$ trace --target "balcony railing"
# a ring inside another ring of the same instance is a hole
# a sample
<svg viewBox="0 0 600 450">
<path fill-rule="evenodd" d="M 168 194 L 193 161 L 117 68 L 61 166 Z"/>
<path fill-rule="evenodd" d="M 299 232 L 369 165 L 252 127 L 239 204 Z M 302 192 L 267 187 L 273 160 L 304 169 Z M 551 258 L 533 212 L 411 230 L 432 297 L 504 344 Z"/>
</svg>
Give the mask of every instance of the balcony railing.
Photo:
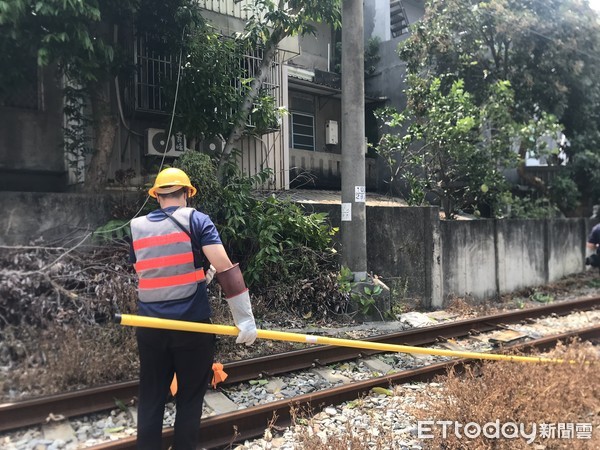
<svg viewBox="0 0 600 450">
<path fill-rule="evenodd" d="M 199 6 L 207 10 L 233 17 L 246 20 L 251 16 L 248 7 L 253 5 L 254 2 L 250 0 L 198 0 Z"/>
<path fill-rule="evenodd" d="M 298 187 L 324 189 L 341 189 L 341 169 L 342 159 L 341 154 L 313 151 L 294 149 L 290 149 L 290 181 L 291 187 Z M 368 189 L 377 189 L 377 173 L 376 160 L 372 158 L 365 158 L 365 181 Z"/>
</svg>

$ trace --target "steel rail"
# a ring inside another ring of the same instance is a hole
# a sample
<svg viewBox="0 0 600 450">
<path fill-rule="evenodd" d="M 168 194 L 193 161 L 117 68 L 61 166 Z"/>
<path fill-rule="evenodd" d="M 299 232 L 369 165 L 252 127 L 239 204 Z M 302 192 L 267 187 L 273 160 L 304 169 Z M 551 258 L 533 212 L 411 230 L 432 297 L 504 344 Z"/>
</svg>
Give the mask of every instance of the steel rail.
<svg viewBox="0 0 600 450">
<path fill-rule="evenodd" d="M 376 387 L 387 387 L 391 385 L 421 381 L 431 381 L 436 376 L 445 374 L 452 367 L 461 372 L 468 364 L 478 363 L 476 359 L 454 359 L 450 361 L 430 365 L 336 387 L 318 392 L 273 402 L 203 419 L 200 428 L 202 445 L 208 449 L 229 448 L 230 443 L 260 437 L 275 417 L 277 418 L 276 427 L 289 426 L 291 418 L 291 407 L 316 413 L 327 406 L 338 404 L 358 398 Z M 600 338 L 600 325 L 584 329 L 572 331 L 542 338 L 511 346 L 505 347 L 505 350 L 524 352 L 535 349 L 543 351 L 552 348 L 560 341 L 567 341 L 578 336 L 581 340 L 596 340 Z M 136 448 L 136 437 L 129 437 L 122 440 L 104 443 L 91 447 L 90 450 L 131 450 Z M 172 444 L 173 436 L 173 428 L 165 428 L 163 432 L 163 449 Z"/>
<path fill-rule="evenodd" d="M 0 404 L 0 432 L 43 423 L 50 414 L 72 417 L 115 408 L 117 399 L 125 403 L 138 395 L 138 384 L 136 380 L 21 401 Z M 376 342 L 416 346 L 430 344 L 442 340 L 456 338 L 495 330 L 502 325 L 552 315 L 562 316 L 578 311 L 589 310 L 600 306 L 600 297 L 594 297 L 562 302 L 543 306 L 462 320 L 390 334 L 371 337 L 363 340 Z M 379 351 L 330 346 L 318 346 L 300 350 L 238 361 L 225 364 L 224 369 L 229 376 L 224 384 L 233 384 L 265 376 L 271 376 L 358 358 L 379 353 Z"/>
</svg>

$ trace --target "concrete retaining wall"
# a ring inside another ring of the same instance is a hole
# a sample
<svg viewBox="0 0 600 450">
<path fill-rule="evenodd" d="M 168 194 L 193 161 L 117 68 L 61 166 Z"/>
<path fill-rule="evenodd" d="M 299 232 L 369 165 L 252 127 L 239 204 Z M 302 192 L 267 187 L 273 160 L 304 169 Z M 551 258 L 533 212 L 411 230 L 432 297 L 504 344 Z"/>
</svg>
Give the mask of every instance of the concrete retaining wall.
<svg viewBox="0 0 600 450">
<path fill-rule="evenodd" d="M 462 296 L 468 293 L 478 298 L 493 297 L 497 291 L 496 274 L 496 261 L 494 235 L 494 221 L 441 221 L 440 225 L 442 246 L 443 276 L 442 292 L 445 298 L 454 295 Z M 438 298 L 436 304 L 442 300 Z"/>
<path fill-rule="evenodd" d="M 547 221 L 541 220 L 497 220 L 497 233 L 498 283 L 499 293 L 509 292 L 529 286 L 543 284 L 548 280 L 546 238 L 547 240 L 546 227 Z"/>
<path fill-rule="evenodd" d="M 77 239 L 110 221 L 113 207 L 123 202 L 123 195 L 98 195 L 92 196 L 84 194 L 19 192 L 0 192 L 0 210 L 4 212 L 0 216 L 0 245 L 28 245 L 34 242 L 57 245 L 77 243 Z M 126 194 L 131 202 L 135 202 L 139 197 L 134 194 Z"/>
<path fill-rule="evenodd" d="M 585 254 L 585 242 L 588 235 L 588 227 L 589 221 L 582 219 L 569 219 L 567 220 L 554 220 L 549 223 L 548 232 L 548 250 L 549 254 L 548 271 L 549 269 L 548 277 L 549 281 L 554 281 L 566 275 L 578 272 L 583 271 L 585 267 L 581 257 Z"/>
<path fill-rule="evenodd" d="M 528 287 L 538 286 L 584 270 L 585 243 L 590 226 L 586 219 L 508 220 L 440 221 L 437 207 L 403 208 L 366 206 L 368 270 L 385 278 L 392 279 L 406 289 L 406 296 L 420 298 L 425 307 L 441 308 L 454 296 L 467 296 L 476 300 L 495 298 L 501 294 Z M 332 226 L 340 226 L 340 205 L 306 205 L 307 211 L 328 212 Z"/>
<path fill-rule="evenodd" d="M 585 248 L 588 227 L 586 219 L 549 219 L 545 220 L 505 220 L 463 221 L 458 222 L 442 221 L 443 263 L 444 281 L 443 285 L 442 302 L 454 295 L 461 296 L 467 295 L 477 299 L 485 299 L 524 288 L 544 284 L 584 270 Z"/>
<path fill-rule="evenodd" d="M 395 284 L 407 296 L 420 299 L 425 307 L 441 308 L 451 296 L 467 296 L 483 300 L 522 288 L 540 285 L 584 270 L 585 244 L 591 225 L 587 219 L 440 221 L 438 207 L 398 207 L 368 206 L 366 210 L 368 270 Z M 27 245 L 42 237 L 44 242 L 58 243 L 67 240 L 77 243 L 76 238 L 108 222 L 111 217 L 111 211 L 119 201 L 123 202 L 122 195 L 49 194 L 17 192 L 0 192 L 0 208 L 5 213 L 0 216 L 0 245 Z M 307 212 L 327 212 L 332 226 L 340 226 L 340 206 L 333 204 L 304 204 Z M 136 202 L 136 195 L 132 193 L 128 203 Z"/>
</svg>

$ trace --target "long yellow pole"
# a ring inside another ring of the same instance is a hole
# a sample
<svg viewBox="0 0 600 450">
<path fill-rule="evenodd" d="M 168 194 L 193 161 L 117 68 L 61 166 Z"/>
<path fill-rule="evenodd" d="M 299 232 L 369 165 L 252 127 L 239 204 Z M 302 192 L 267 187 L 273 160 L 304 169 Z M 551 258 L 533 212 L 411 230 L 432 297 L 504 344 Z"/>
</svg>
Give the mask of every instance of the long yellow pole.
<svg viewBox="0 0 600 450">
<path fill-rule="evenodd" d="M 563 359 L 555 359 L 539 357 L 534 357 L 503 355 L 487 353 L 454 351 L 441 349 L 434 349 L 392 344 L 318 336 L 287 332 L 264 330 L 258 329 L 257 338 L 302 343 L 330 345 L 383 351 L 465 358 L 492 360 L 504 360 L 520 362 L 531 362 L 562 363 Z M 224 335 L 237 336 L 239 331 L 235 326 L 231 326 L 191 322 L 165 319 L 134 315 L 123 314 L 115 316 L 116 321 L 122 325 L 129 326 L 197 332 Z"/>
</svg>

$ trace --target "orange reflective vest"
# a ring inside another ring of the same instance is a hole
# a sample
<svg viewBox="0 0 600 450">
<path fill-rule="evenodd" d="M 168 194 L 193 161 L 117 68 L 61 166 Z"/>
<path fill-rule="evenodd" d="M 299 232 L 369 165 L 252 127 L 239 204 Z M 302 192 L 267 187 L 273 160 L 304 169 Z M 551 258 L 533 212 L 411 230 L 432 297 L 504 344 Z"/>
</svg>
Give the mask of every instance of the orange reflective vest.
<svg viewBox="0 0 600 450">
<path fill-rule="evenodd" d="M 143 216 L 132 220 L 131 227 L 133 246 L 136 257 L 135 269 L 138 275 L 138 291 L 140 302 L 152 302 L 183 299 L 195 294 L 199 284 L 205 280 L 204 270 L 195 268 L 191 241 L 190 237 L 168 218 L 154 222 Z M 194 208 L 179 208 L 171 215 L 190 232 L 190 218 Z"/>
</svg>

